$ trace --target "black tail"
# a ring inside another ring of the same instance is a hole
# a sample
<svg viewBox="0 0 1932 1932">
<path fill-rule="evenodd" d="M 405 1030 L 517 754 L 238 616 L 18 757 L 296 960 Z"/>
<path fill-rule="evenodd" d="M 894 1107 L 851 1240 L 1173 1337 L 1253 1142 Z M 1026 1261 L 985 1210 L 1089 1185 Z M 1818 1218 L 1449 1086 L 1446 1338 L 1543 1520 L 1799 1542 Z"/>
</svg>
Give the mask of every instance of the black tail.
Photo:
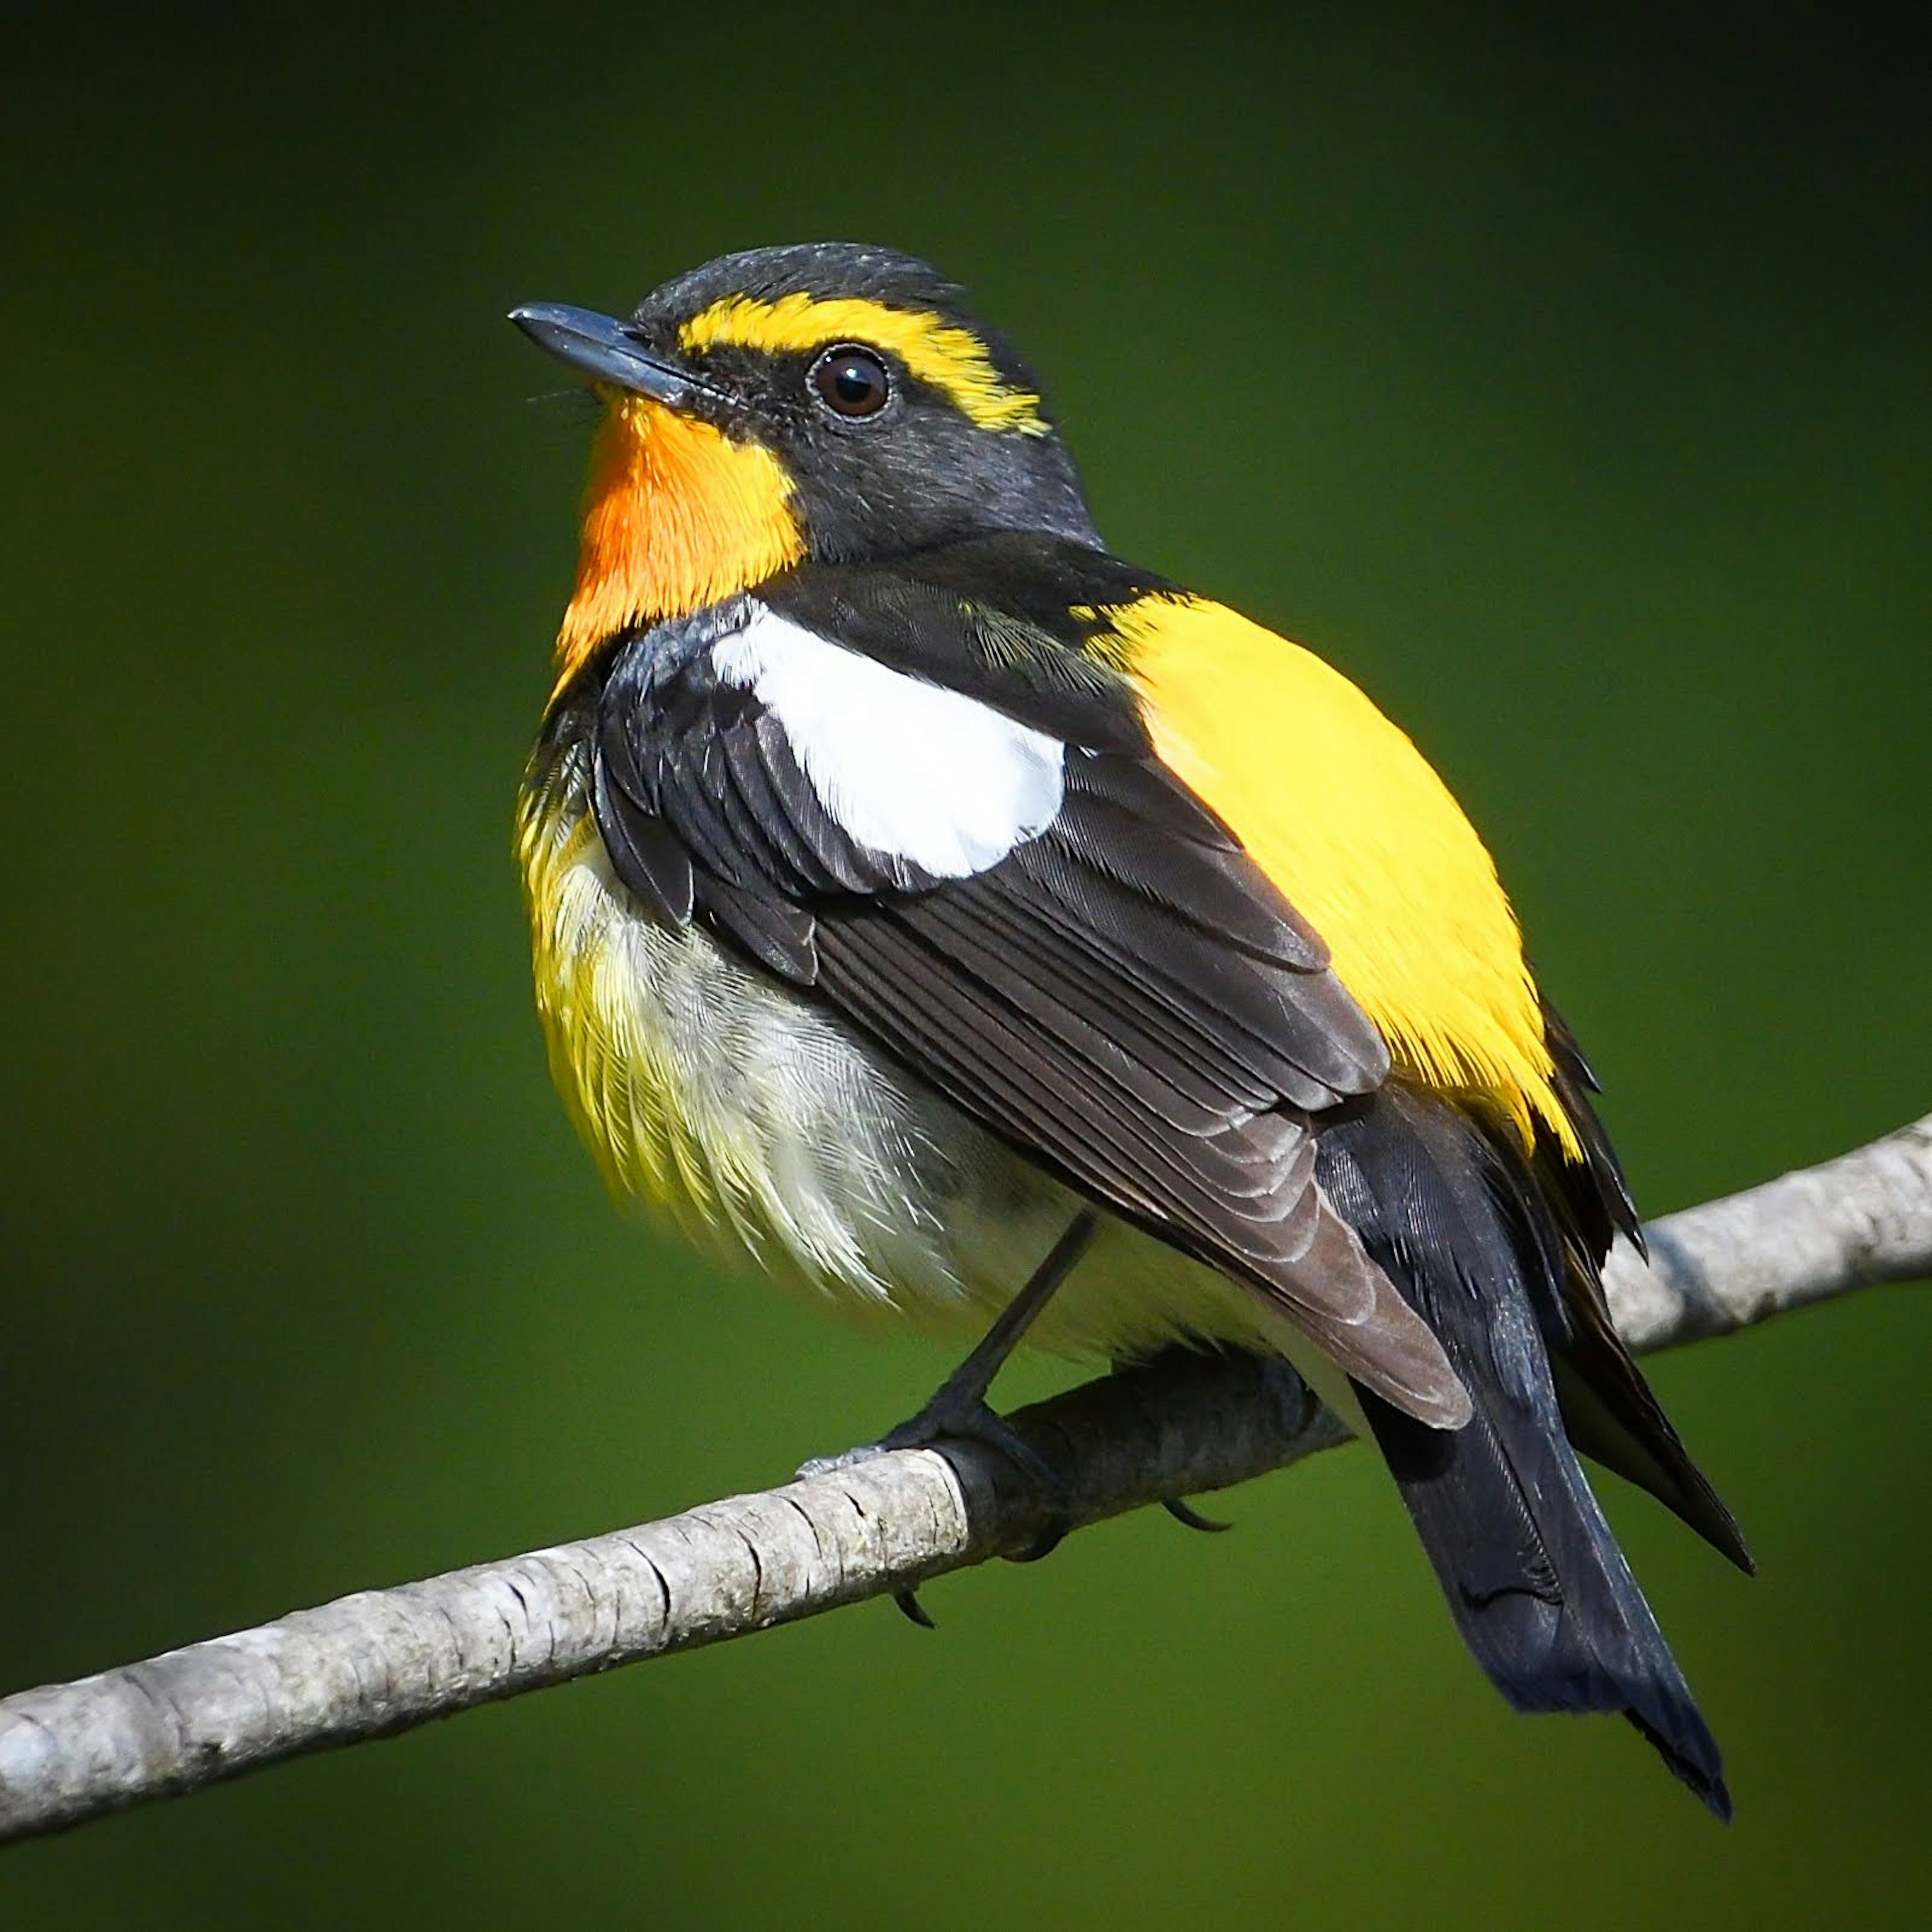
<svg viewBox="0 0 1932 1932">
<path fill-rule="evenodd" d="M 1323 1131 L 1318 1147 L 1320 1184 L 1407 1300 L 1433 1328 L 1474 1401 L 1475 1418 L 1459 1432 L 1434 1430 L 1360 1390 L 1369 1420 L 1408 1508 L 1468 1646 L 1499 1690 L 1520 1711 L 1622 1712 L 1720 1818 L 1731 1814 L 1718 1749 L 1592 1494 L 1567 1436 L 1552 1376 L 1550 1348 L 1565 1334 L 1562 1240 L 1528 1162 L 1449 1104 L 1390 1085 Z"/>
</svg>

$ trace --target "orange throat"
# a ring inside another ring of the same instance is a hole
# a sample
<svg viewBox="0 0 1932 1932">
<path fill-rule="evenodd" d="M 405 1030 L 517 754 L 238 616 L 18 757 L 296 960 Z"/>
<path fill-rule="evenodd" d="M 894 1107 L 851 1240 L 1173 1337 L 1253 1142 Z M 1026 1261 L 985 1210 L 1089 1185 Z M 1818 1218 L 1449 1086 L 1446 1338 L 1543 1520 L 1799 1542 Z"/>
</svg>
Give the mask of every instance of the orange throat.
<svg viewBox="0 0 1932 1932">
<path fill-rule="evenodd" d="M 624 628 L 684 615 L 748 587 L 800 559 L 804 544 L 790 508 L 790 483 L 778 459 L 758 443 L 731 442 L 721 431 L 639 396 L 610 398 L 593 446 L 575 586 L 556 642 L 560 692 L 598 646 Z"/>
</svg>

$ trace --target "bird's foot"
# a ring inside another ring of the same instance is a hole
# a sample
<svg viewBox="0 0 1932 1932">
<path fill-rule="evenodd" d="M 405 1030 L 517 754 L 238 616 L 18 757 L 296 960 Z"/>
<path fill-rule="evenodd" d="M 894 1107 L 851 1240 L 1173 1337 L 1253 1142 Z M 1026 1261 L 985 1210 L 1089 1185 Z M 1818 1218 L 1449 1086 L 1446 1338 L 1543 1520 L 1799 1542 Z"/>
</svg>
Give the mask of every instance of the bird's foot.
<svg viewBox="0 0 1932 1932">
<path fill-rule="evenodd" d="M 1041 1498 L 1048 1526 L 1035 1540 L 1012 1558 L 1017 1562 L 1035 1562 L 1056 1547 L 1071 1526 L 1071 1491 L 1062 1473 L 980 1396 L 945 1384 L 920 1412 L 872 1444 L 860 1445 L 836 1456 L 813 1459 L 799 1467 L 801 1478 L 830 1474 L 894 1450 L 933 1448 L 949 1439 L 977 1442 L 998 1452 L 1035 1488 Z M 915 1600 L 909 1606 L 902 1598 L 900 1607 L 916 1622 L 930 1623 Z"/>
</svg>

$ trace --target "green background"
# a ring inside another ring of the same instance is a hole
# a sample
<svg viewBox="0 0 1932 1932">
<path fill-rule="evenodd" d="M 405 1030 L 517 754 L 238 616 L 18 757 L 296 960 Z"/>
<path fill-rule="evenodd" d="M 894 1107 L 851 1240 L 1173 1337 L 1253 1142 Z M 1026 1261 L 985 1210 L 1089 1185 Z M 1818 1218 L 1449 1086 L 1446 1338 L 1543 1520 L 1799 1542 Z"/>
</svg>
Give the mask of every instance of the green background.
<svg viewBox="0 0 1932 1932">
<path fill-rule="evenodd" d="M 550 1094 L 530 1006 L 508 813 L 568 575 L 587 417 L 501 315 L 519 299 L 626 307 L 660 278 L 728 248 L 831 235 L 896 242 L 961 277 L 1046 371 L 1114 545 L 1315 644 L 1360 680 L 1433 754 L 1491 840 L 1552 987 L 1597 1060 L 1640 1199 L 1660 1212 L 1853 1146 L 1932 1105 L 1928 1000 L 1932 128 L 1912 50 L 1856 15 L 1673 8 L 1552 26 L 1555 10 L 1297 16 L 574 7 L 331 12 L 312 28 L 188 10 L 8 10 L 4 286 L 6 775 L 0 1687 L 71 1676 L 326 1598 L 756 1487 L 905 1413 L 946 1365 L 924 1346 L 852 1339 L 748 1280 L 716 1277 L 614 1214 Z M 1350 1452 L 1227 1498 L 1238 1533 L 1206 1540 L 1151 1514 L 933 1588 L 932 1637 L 879 1606 L 488 1711 L 0 1855 L 0 1921 L 12 1929 L 544 1924 L 872 1928 L 1904 1924 L 1930 1912 L 1927 1302 L 1879 1293 L 1658 1364 L 1660 1390 L 1754 1540 L 1763 1575 L 1747 1584 L 1641 1498 L 1610 1500 L 1729 1758 L 1739 1820 L 1717 1829 L 1621 1725 L 1514 1719 L 1466 1662 L 1373 1460 Z"/>
</svg>

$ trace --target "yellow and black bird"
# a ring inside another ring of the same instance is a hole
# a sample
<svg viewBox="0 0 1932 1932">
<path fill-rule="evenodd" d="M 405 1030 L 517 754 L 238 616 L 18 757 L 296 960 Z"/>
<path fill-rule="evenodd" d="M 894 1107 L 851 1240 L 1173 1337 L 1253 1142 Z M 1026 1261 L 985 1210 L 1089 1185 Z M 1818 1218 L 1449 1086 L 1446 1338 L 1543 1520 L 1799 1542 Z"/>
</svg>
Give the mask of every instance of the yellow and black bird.
<svg viewBox="0 0 1932 1932">
<path fill-rule="evenodd" d="M 894 1444 L 970 1432 L 1018 1450 L 983 1398 L 1015 1341 L 1118 1360 L 1190 1339 L 1280 1352 L 1382 1450 L 1476 1660 L 1519 1709 L 1622 1712 L 1720 1816 L 1730 1810 L 1718 1749 L 1583 1476 L 1579 1450 L 1646 1486 L 1740 1565 L 1744 1546 L 1610 1324 L 1599 1272 L 1612 1235 L 1638 1226 L 1576 1046 L 1535 985 L 1489 854 L 1430 764 L 1349 681 L 1304 649 L 1106 550 L 1033 374 L 932 268 L 886 248 L 825 243 L 730 255 L 665 284 L 626 320 L 540 304 L 512 317 L 602 399 L 575 585 L 556 641 L 557 679 L 521 794 L 518 832 L 540 1008 L 556 1082 L 610 1182 L 847 1310 L 987 1338 Z"/>
</svg>

